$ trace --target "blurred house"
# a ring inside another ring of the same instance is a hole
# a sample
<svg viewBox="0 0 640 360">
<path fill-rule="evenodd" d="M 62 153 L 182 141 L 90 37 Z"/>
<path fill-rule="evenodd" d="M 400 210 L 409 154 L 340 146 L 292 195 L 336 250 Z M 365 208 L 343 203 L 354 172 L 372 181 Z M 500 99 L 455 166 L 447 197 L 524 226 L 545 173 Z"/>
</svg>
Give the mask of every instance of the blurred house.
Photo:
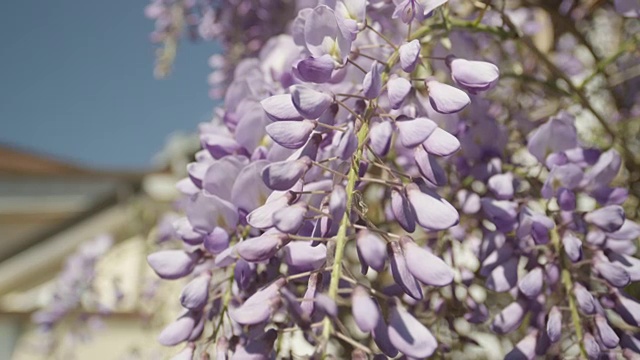
<svg viewBox="0 0 640 360">
<path fill-rule="evenodd" d="M 50 300 L 56 277 L 66 258 L 84 242 L 106 233 L 114 235 L 115 245 L 100 263 L 96 283 L 106 298 L 99 301 L 110 308 L 109 316 L 103 318 L 105 325 L 92 340 L 83 345 L 76 341 L 76 359 L 118 359 L 126 352 L 135 351 L 136 344 L 155 342 L 158 329 L 141 330 L 145 309 L 140 307 L 140 292 L 149 276 L 145 260 L 147 251 L 146 233 L 155 223 L 172 195 L 149 196 L 154 193 L 162 194 L 163 184 L 173 184 L 176 180 L 169 174 L 159 174 L 101 171 L 80 167 L 47 157 L 6 147 L 0 145 L 0 359 L 25 359 L 50 358 L 31 348 L 39 341 L 31 320 L 32 313 Z M 123 299 L 113 299 L 115 281 Z M 83 309 L 90 314 L 100 309 Z M 72 331 L 74 325 L 64 325 Z"/>
</svg>

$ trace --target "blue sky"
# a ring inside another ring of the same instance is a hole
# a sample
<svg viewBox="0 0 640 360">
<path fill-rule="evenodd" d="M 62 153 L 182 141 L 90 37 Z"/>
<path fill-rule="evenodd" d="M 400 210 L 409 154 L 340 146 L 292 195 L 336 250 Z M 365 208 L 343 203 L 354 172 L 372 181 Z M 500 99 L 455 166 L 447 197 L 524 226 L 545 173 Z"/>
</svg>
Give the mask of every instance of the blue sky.
<svg viewBox="0 0 640 360">
<path fill-rule="evenodd" d="M 194 132 L 198 123 L 209 119 L 214 103 L 207 95 L 208 57 L 217 50 L 213 43 L 182 43 L 172 75 L 168 79 L 158 80 L 153 77 L 154 47 L 148 39 L 154 23 L 143 15 L 146 0 L 120 0 L 98 1 L 76 0 L 21 0 L 4 3 L 0 16 L 0 143 L 54 156 L 84 165 L 99 168 L 132 169 L 150 168 L 153 154 L 161 150 L 169 134 L 175 131 Z"/>
</svg>

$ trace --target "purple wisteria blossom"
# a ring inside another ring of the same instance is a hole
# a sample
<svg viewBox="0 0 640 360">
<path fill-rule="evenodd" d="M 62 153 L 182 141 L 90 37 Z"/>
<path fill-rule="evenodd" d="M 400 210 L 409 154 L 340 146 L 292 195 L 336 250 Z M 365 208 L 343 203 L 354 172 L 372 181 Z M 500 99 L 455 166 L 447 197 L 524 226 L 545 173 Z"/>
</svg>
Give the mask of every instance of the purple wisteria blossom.
<svg viewBox="0 0 640 360">
<path fill-rule="evenodd" d="M 206 357 L 213 351 L 222 359 L 264 359 L 279 357 L 322 358 L 470 358 L 470 351 L 483 351 L 486 358 L 595 358 L 640 352 L 640 341 L 633 329 L 640 324 L 640 303 L 631 291 L 640 277 L 640 261 L 635 257 L 640 229 L 627 202 L 633 195 L 626 185 L 635 176 L 628 143 L 618 139 L 617 126 L 631 109 L 602 118 L 600 106 L 608 101 L 622 104 L 626 98 L 613 90 L 599 106 L 589 100 L 600 95 L 590 87 L 604 80 L 612 87 L 632 80 L 612 77 L 626 53 L 585 46 L 585 53 L 594 53 L 595 73 L 569 77 L 546 54 L 562 47 L 532 30 L 550 9 L 500 7 L 495 4 L 437 0 L 376 1 L 341 0 L 287 4 L 285 27 L 266 38 L 255 57 L 236 62 L 222 103 L 211 122 L 200 126 L 201 149 L 177 186 L 185 198 L 180 206 L 187 216 L 173 220 L 174 238 L 148 257 L 149 266 L 163 279 L 188 278 L 178 299 L 185 310 L 159 334 L 162 345 L 184 344 L 179 357 Z M 583 131 L 594 117 L 612 143 L 606 147 Z M 600 6 L 593 15 L 627 13 L 620 2 Z M 260 13 L 251 1 L 239 1 L 246 14 Z M 566 33 L 585 31 L 581 23 Z M 562 5 L 575 12 L 580 5 Z M 599 59 L 601 52 L 616 56 Z M 482 343 L 495 338 L 495 346 Z"/>
</svg>

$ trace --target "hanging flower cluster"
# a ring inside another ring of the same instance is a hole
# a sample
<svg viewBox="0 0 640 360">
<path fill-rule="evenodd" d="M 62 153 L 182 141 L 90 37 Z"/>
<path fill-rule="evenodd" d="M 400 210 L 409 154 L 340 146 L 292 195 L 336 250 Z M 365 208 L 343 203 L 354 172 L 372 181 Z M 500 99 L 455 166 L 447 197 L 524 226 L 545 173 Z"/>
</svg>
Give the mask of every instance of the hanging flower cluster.
<svg viewBox="0 0 640 360">
<path fill-rule="evenodd" d="M 579 356 L 593 358 L 640 353 L 640 303 L 625 293 L 624 287 L 640 279 L 640 260 L 635 257 L 640 225 L 626 218 L 623 206 L 629 190 L 613 185 L 624 161 L 615 149 L 602 151 L 581 142 L 573 113 L 561 111 L 542 121 L 533 122 L 521 110 L 543 107 L 539 89 L 514 94 L 518 86 L 497 86 L 501 71 L 494 63 L 506 63 L 509 70 L 522 55 L 514 44 L 525 43 L 531 53 L 541 52 L 522 29 L 531 31 L 532 9 L 520 14 L 487 4 L 470 10 L 465 2 L 341 0 L 333 1 L 300 1 L 277 13 L 278 23 L 260 22 L 259 28 L 277 29 L 289 13 L 287 31 L 256 34 L 258 54 L 236 63 L 221 106 L 212 122 L 199 126 L 201 148 L 177 187 L 184 195 L 184 216 L 173 223 L 175 237 L 183 241 L 180 249 L 167 245 L 148 256 L 148 263 L 162 279 L 191 278 L 179 297 L 184 312 L 161 332 L 158 342 L 169 347 L 185 343 L 176 360 L 211 356 L 217 359 L 267 359 L 279 357 L 343 358 L 404 357 L 417 360 L 438 354 L 455 358 L 479 345 L 477 334 L 493 333 L 515 341 L 508 359 L 532 359 L 538 356 Z M 569 89 L 532 76 L 529 83 L 550 87 L 558 93 L 575 92 L 583 107 L 596 113 L 584 95 L 550 59 L 541 64 L 568 83 Z M 250 7 L 252 0 L 221 6 L 220 12 L 275 12 L 270 1 L 262 7 Z M 219 22 L 221 31 L 241 31 L 247 23 Z M 521 60 L 531 71 L 542 65 Z M 467 14 L 470 21 L 453 14 Z"/>
</svg>

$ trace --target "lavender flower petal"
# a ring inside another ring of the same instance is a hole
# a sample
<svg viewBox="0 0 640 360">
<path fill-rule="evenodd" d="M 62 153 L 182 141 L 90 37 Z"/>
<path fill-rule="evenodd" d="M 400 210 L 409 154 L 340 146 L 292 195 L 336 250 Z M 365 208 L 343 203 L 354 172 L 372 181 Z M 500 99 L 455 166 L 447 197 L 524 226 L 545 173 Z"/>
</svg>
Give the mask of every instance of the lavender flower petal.
<svg viewBox="0 0 640 360">
<path fill-rule="evenodd" d="M 460 149 L 461 145 L 458 139 L 454 136 L 446 131 L 439 128 L 436 128 L 428 137 L 423 143 L 425 150 L 431 154 L 439 156 L 447 156 L 451 155 L 456 152 Z"/>
<path fill-rule="evenodd" d="M 295 85 L 290 88 L 293 104 L 300 114 L 307 119 L 315 119 L 319 118 L 321 114 L 327 110 L 333 101 L 332 96 L 322 92 L 317 91 L 302 85 Z"/>
<path fill-rule="evenodd" d="M 403 146 L 410 148 L 418 146 L 430 137 L 434 131 L 439 127 L 431 120 L 423 117 L 412 119 L 400 119 L 395 122 L 398 129 L 398 138 Z"/>
<path fill-rule="evenodd" d="M 430 80 L 426 82 L 426 84 L 429 90 L 429 101 L 434 110 L 443 114 L 449 114 L 459 112 L 471 102 L 469 96 L 463 91 L 452 86 L 444 84 L 434 80 Z"/>
<path fill-rule="evenodd" d="M 442 230 L 447 229 L 457 224 L 459 220 L 459 216 L 455 208 L 445 200 L 441 198 L 438 194 L 429 189 L 420 189 L 417 185 L 412 183 L 406 186 L 407 197 L 413 208 L 417 223 L 423 227 L 430 230 Z"/>
<path fill-rule="evenodd" d="M 416 39 L 411 41 L 400 46 L 399 51 L 401 68 L 406 72 L 409 73 L 413 72 L 418 62 L 421 48 L 420 42 Z"/>
<path fill-rule="evenodd" d="M 268 165 L 264 168 L 261 175 L 264 182 L 270 189 L 283 191 L 291 189 L 296 183 L 312 165 L 311 159 L 305 156 L 297 160 L 276 162 Z"/>
<path fill-rule="evenodd" d="M 409 94 L 411 92 L 412 86 L 410 82 L 404 78 L 394 76 L 389 79 L 387 83 L 388 95 L 389 101 L 392 109 L 399 109 L 405 99 Z"/>
<path fill-rule="evenodd" d="M 266 132 L 275 142 L 284 147 L 290 149 L 297 149 L 303 146 L 307 141 L 311 133 L 316 128 L 316 122 L 308 120 L 304 120 L 302 121 L 281 121 L 270 124 L 266 126 Z"/>
<path fill-rule="evenodd" d="M 453 269 L 440 258 L 436 256 L 429 251 L 419 246 L 408 236 L 402 236 L 400 239 L 400 244 L 403 250 L 406 261 L 407 268 L 414 277 L 426 285 L 437 286 L 445 286 L 449 284 L 453 281 L 454 275 Z"/>
<path fill-rule="evenodd" d="M 260 102 L 265 112 L 270 119 L 274 121 L 298 120 L 302 120 L 303 118 L 294 105 L 291 94 L 282 94 L 278 95 L 275 95 L 265 99 Z"/>
<path fill-rule="evenodd" d="M 199 252 L 190 253 L 180 250 L 162 250 L 148 255 L 147 260 L 151 267 L 160 278 L 171 280 L 181 278 L 190 274 L 199 258 Z"/>
<path fill-rule="evenodd" d="M 417 300 L 421 300 L 423 296 L 422 290 L 418 282 L 409 270 L 400 244 L 396 241 L 392 241 L 388 245 L 387 249 L 388 255 L 391 261 L 391 272 L 396 284 L 400 286 L 406 294 Z"/>
<path fill-rule="evenodd" d="M 437 341 L 430 331 L 401 306 L 397 305 L 392 307 L 390 316 L 388 333 L 390 340 L 394 347 L 407 356 L 417 358 L 426 358 L 432 355 L 438 346 Z"/>
</svg>

